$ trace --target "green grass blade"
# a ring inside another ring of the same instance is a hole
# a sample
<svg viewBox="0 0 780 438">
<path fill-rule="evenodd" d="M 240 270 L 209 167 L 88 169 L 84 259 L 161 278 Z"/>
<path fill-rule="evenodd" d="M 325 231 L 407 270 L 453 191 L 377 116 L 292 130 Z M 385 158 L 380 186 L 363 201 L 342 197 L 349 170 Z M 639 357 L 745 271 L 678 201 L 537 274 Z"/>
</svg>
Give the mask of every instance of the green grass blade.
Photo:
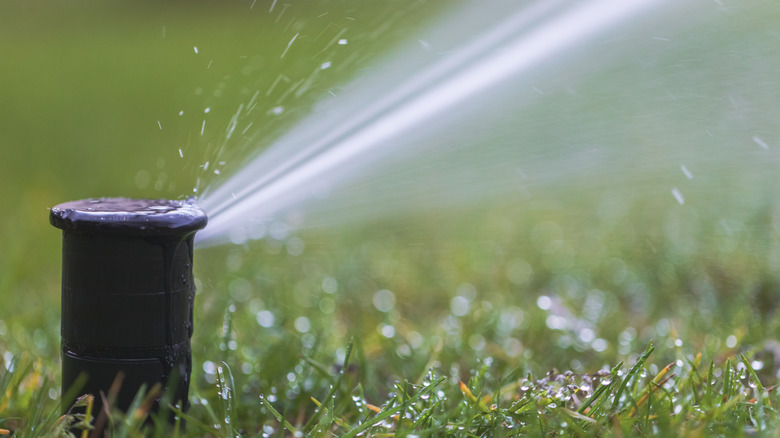
<svg viewBox="0 0 780 438">
<path fill-rule="evenodd" d="M 354 437 L 366 430 L 401 411 L 427 394 L 431 392 L 447 378 L 442 377 L 437 380 L 426 387 L 413 396 L 407 399 L 403 402 L 393 407 L 382 412 L 376 416 L 359 425 L 342 436 L 344 438 Z"/>
<path fill-rule="evenodd" d="M 263 404 L 282 426 L 295 436 L 299 434 L 298 430 L 290 423 L 286 419 L 282 414 L 277 411 L 265 397 L 261 395 L 260 399 Z"/>
<path fill-rule="evenodd" d="M 617 408 L 622 394 L 633 377 L 636 376 L 644 365 L 649 356 L 656 350 L 652 340 L 648 345 L 643 353 L 629 371 L 623 380 L 615 395 L 610 411 L 614 412 Z"/>
<path fill-rule="evenodd" d="M 326 397 L 321 401 L 324 406 L 328 404 L 330 400 L 334 397 L 340 386 L 348 369 L 348 367 L 354 344 L 354 338 L 348 345 L 342 367 L 336 380 L 330 389 Z M 317 409 L 303 428 L 306 433 L 310 432 L 312 427 L 317 424 L 319 417 L 323 413 L 323 409 Z"/>
</svg>

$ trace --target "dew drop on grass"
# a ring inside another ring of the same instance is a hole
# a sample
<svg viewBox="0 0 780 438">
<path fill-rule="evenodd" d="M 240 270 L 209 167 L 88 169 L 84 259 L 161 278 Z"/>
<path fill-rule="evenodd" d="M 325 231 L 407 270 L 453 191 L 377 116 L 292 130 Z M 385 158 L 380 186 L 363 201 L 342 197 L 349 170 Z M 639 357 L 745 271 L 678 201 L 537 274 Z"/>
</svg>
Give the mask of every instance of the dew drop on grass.
<svg viewBox="0 0 780 438">
<path fill-rule="evenodd" d="M 589 343 L 593 341 L 595 338 L 595 334 L 593 330 L 589 328 L 583 328 L 578 331 L 578 337 L 581 341 L 585 343 Z"/>
<path fill-rule="evenodd" d="M 379 330 L 380 334 L 386 338 L 393 338 L 395 335 L 395 329 L 392 325 L 382 324 L 379 328 Z"/>
<path fill-rule="evenodd" d="M 374 294 L 373 301 L 375 308 L 381 312 L 389 312 L 394 308 L 395 304 L 395 296 L 392 291 L 387 289 L 383 289 L 378 291 Z"/>
<path fill-rule="evenodd" d="M 550 297 L 545 295 L 543 295 L 537 298 L 537 306 L 542 310 L 549 310 L 552 306 L 552 301 Z"/>
<path fill-rule="evenodd" d="M 335 278 L 329 277 L 325 277 L 322 281 L 321 286 L 324 292 L 329 294 L 333 294 L 338 291 L 338 282 Z"/>
<path fill-rule="evenodd" d="M 450 306 L 451 313 L 455 316 L 464 316 L 468 314 L 470 309 L 470 302 L 466 297 L 458 295 L 452 298 Z"/>
<path fill-rule="evenodd" d="M 304 333 L 308 332 L 311 328 L 311 324 L 308 318 L 304 316 L 300 316 L 302 317 L 299 317 L 295 320 L 294 325 L 295 329 L 299 332 Z"/>
<path fill-rule="evenodd" d="M 606 350 L 608 347 L 608 343 L 605 339 L 601 338 L 598 338 L 593 341 L 591 345 L 594 351 L 598 352 L 602 352 Z"/>
<path fill-rule="evenodd" d="M 258 312 L 256 317 L 259 325 L 263 327 L 268 328 L 273 327 L 275 320 L 274 314 L 267 310 L 263 310 Z"/>
</svg>

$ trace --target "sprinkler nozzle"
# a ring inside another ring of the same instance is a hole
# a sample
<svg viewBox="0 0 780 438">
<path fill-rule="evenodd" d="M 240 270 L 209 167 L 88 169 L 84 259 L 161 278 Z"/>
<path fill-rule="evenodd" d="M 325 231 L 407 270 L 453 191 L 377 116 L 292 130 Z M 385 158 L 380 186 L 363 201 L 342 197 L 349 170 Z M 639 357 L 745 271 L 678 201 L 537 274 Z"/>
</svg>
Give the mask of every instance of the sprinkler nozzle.
<svg viewBox="0 0 780 438">
<path fill-rule="evenodd" d="M 125 412 L 143 384 L 148 390 L 158 385 L 162 390 L 156 399 L 155 406 L 163 398 L 173 404 L 180 403 L 184 410 L 188 407 L 188 391 L 192 364 L 190 341 L 193 330 L 193 305 L 195 290 L 192 271 L 194 234 L 208 223 L 205 213 L 191 201 L 102 198 L 63 203 L 51 209 L 50 223 L 63 231 L 61 344 L 62 362 L 62 407 L 66 412 L 81 394 L 93 394 L 94 400 L 93 413 L 100 413 L 103 397 L 114 400 L 115 406 Z"/>
</svg>

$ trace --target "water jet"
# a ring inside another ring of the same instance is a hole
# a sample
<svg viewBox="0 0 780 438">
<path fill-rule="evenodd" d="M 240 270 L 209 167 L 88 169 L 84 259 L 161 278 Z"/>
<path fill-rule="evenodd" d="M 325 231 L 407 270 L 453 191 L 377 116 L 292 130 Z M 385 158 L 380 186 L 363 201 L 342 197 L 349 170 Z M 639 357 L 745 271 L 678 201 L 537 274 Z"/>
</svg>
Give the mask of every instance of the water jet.
<svg viewBox="0 0 780 438">
<path fill-rule="evenodd" d="M 95 412 L 100 412 L 102 402 L 119 373 L 123 376 L 114 406 L 126 411 L 142 384 L 149 388 L 159 384 L 164 390 L 163 396 L 186 409 L 192 360 L 190 342 L 193 331 L 193 304 L 195 290 L 192 271 L 194 234 L 208 223 L 205 213 L 191 201 L 102 198 L 63 203 L 51 208 L 50 223 L 63 231 L 61 341 L 63 410 L 68 410 L 76 398 L 65 399 L 75 384 L 75 395 L 92 394 L 95 398 Z"/>
</svg>

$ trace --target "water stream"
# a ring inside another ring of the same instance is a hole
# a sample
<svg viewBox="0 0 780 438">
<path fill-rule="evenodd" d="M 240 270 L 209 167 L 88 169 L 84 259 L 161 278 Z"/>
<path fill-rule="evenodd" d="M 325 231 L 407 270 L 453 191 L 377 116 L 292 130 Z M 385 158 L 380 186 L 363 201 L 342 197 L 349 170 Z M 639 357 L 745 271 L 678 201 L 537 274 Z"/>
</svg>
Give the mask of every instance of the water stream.
<svg viewBox="0 0 780 438">
<path fill-rule="evenodd" d="M 199 201 L 210 217 L 210 225 L 198 235 L 200 246 L 264 237 L 269 224 L 296 213 L 293 226 L 317 226 L 409 210 L 471 203 L 495 196 L 518 203 L 539 185 L 565 183 L 576 190 L 632 185 L 633 196 L 645 192 L 663 193 L 670 205 L 683 205 L 691 197 L 741 185 L 722 182 L 727 173 L 751 171 L 742 183 L 767 189 L 777 158 L 774 146 L 780 143 L 776 106 L 780 90 L 772 76 L 780 61 L 780 39 L 765 8 L 708 1 L 671 2 L 660 0 L 595 0 L 585 1 L 548 0 L 522 3 L 498 1 L 465 4 L 423 35 L 412 35 L 410 44 L 372 67 L 336 98 L 314 107 L 312 113 L 236 172 L 204 191 Z"/>
</svg>

